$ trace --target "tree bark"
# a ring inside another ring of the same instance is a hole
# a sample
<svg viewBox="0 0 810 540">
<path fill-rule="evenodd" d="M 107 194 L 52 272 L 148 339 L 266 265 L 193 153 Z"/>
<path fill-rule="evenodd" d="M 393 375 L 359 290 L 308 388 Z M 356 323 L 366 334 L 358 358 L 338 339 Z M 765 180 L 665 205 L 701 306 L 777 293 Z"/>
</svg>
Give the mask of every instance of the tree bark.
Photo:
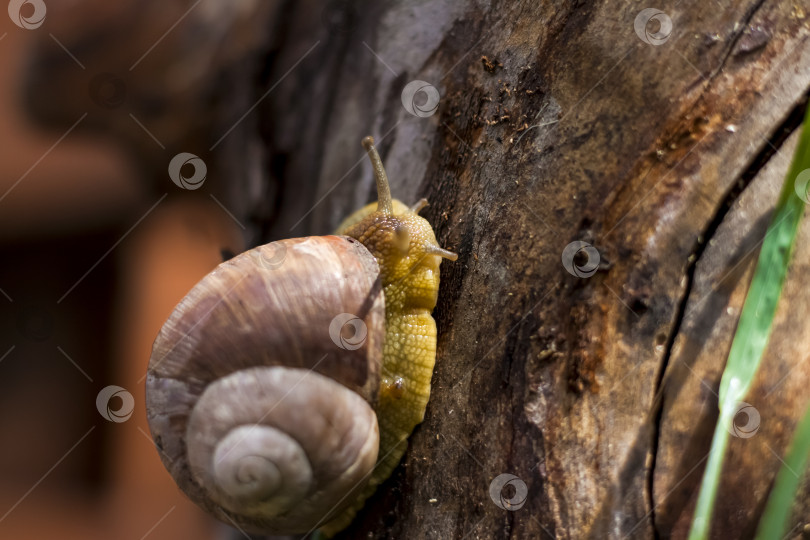
<svg viewBox="0 0 810 540">
<path fill-rule="evenodd" d="M 264 115 L 272 161 L 280 158 L 281 209 L 266 239 L 329 231 L 349 210 L 373 198 L 373 184 L 358 141 L 368 132 L 378 137 L 395 195 L 408 203 L 424 195 L 432 202 L 427 211 L 441 244 L 460 253 L 458 262 L 444 264 L 437 318 L 440 336 L 432 396 L 425 421 L 413 436 L 404 463 L 347 532 L 346 538 L 484 538 L 685 537 L 717 415 L 717 387 L 759 247 L 795 142 L 782 143 L 797 128 L 810 84 L 810 45 L 807 15 L 795 3 L 751 1 L 723 7 L 707 2 L 668 7 L 673 32 L 661 46 L 644 42 L 633 30 L 639 7 L 628 2 L 555 5 L 530 2 L 492 5 L 453 2 L 376 5 L 358 13 L 345 32 L 312 31 L 310 11 L 301 5 L 290 14 L 289 31 L 271 80 L 276 81 L 313 46 L 319 43 L 276 90 Z M 732 440 L 712 529 L 714 537 L 750 536 L 806 399 L 800 389 L 807 386 L 807 296 L 799 293 L 802 273 L 810 256 L 800 240 L 774 335 L 750 399 L 763 420 L 757 436 Z M 437 113 L 425 118 L 413 116 L 401 105 L 400 92 L 413 79 L 435 85 L 441 97 Z M 489 496 L 490 481 L 502 473 L 514 474 L 529 487 L 525 506 L 513 513 L 499 508 Z M 560 264 L 565 245 L 576 240 L 590 243 L 599 251 L 599 269 L 591 278 L 575 278 Z M 798 525 L 809 506 L 802 496 L 790 526 Z"/>
<path fill-rule="evenodd" d="M 375 135 L 396 197 L 408 204 L 426 196 L 431 204 L 423 213 L 434 226 L 440 245 L 459 253 L 458 262 L 444 262 L 436 317 L 440 338 L 431 401 L 402 464 L 344 534 L 344 538 L 681 538 L 687 534 L 716 418 L 718 384 L 761 242 L 792 152 L 810 86 L 810 18 L 799 2 L 759 0 L 677 3 L 662 8 L 673 27 L 668 35 L 660 17 L 638 35 L 633 25 L 643 6 L 630 2 L 455 2 L 321 3 L 310 0 L 285 3 L 261 19 L 265 35 L 212 69 L 209 88 L 219 100 L 203 138 L 214 173 L 210 182 L 258 242 L 330 232 L 348 212 L 373 199 L 374 181 L 359 140 Z M 712 527 L 713 537 L 732 538 L 752 535 L 796 423 L 807 402 L 810 299 L 800 278 L 810 267 L 805 220 L 770 343 L 749 400 L 762 418 L 755 436 L 732 438 Z M 516 476 L 529 489 L 523 508 L 503 510 L 490 495 L 491 482 L 505 472 Z M 439 91 L 436 114 L 416 116 L 403 106 L 402 92 L 411 81 L 424 81 Z M 563 267 L 566 245 L 586 241 L 598 251 L 598 266 L 590 277 L 577 277 Z M 806 478 L 790 524 L 799 528 L 810 507 Z"/>
</svg>

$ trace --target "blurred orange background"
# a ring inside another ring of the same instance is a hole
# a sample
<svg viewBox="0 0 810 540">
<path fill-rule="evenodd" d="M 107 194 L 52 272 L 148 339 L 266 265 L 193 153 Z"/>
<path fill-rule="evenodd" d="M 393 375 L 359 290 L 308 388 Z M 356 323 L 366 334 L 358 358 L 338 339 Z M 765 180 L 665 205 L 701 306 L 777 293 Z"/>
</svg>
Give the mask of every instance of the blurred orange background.
<svg viewBox="0 0 810 540">
<path fill-rule="evenodd" d="M 160 197 L 177 190 L 168 177 L 146 178 L 119 137 L 43 125 L 32 120 L 25 107 L 25 78 L 36 46 L 72 62 L 56 32 L 81 24 L 81 16 L 33 31 L 18 27 L 3 13 L 0 19 L 0 137 L 2 145 L 0 164 L 0 327 L 0 431 L 4 436 L 0 451 L 0 538 L 6 539 L 223 538 L 229 533 L 185 498 L 164 469 L 149 434 L 144 407 L 144 378 L 152 341 L 171 310 L 194 283 L 221 261 L 223 251 L 238 252 L 245 248 L 240 226 L 210 198 L 191 195 Z M 122 387 L 134 396 L 135 408 L 130 419 L 119 423 L 106 420 L 95 407 L 97 394 L 110 384 Z M 134 3 L 67 2 L 60 8 L 120 19 L 122 7 Z M 145 41 L 165 32 L 172 17 L 187 7 L 179 4 L 154 26 Z M 147 137 L 136 123 L 131 121 L 132 137 Z M 48 4 L 48 17 L 59 8 Z"/>
</svg>

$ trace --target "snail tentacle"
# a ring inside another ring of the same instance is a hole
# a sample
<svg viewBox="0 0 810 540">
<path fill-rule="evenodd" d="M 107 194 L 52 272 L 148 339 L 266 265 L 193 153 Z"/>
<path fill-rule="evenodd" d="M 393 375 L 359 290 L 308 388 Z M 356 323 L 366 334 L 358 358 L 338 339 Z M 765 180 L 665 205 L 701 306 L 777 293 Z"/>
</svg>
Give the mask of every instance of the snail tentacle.
<svg viewBox="0 0 810 540">
<path fill-rule="evenodd" d="M 428 203 L 424 199 L 409 207 L 391 197 L 387 175 L 371 136 L 361 142 L 372 161 L 379 199 L 343 220 L 336 235 L 283 240 L 255 248 L 220 264 L 189 292 L 165 323 L 154 344 L 147 374 L 147 418 L 163 462 L 185 494 L 209 513 L 244 530 L 264 534 L 307 532 L 318 527 L 327 537 L 345 528 L 376 487 L 390 475 L 407 449 L 407 438 L 424 418 L 436 354 L 436 326 L 431 314 L 438 297 L 439 267 L 443 258 L 455 260 L 458 255 L 439 246 L 429 222 L 416 214 Z"/>
</svg>

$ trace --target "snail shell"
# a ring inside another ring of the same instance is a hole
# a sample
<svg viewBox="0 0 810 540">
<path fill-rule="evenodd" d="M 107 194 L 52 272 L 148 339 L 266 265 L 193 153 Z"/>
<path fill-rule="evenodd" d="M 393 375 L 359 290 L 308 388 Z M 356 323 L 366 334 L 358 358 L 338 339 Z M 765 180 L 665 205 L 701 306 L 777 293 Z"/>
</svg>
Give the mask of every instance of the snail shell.
<svg viewBox="0 0 810 540">
<path fill-rule="evenodd" d="M 436 352 L 436 324 L 431 316 L 438 294 L 441 259 L 456 260 L 458 255 L 439 246 L 429 222 L 417 214 L 428 203 L 424 199 L 409 207 L 392 198 L 387 176 L 371 136 L 362 139 L 374 169 L 378 200 L 347 217 L 336 236 L 284 240 L 256 248 L 220 265 L 186 296 L 164 326 L 154 344 L 147 380 L 147 417 L 165 466 L 188 496 L 216 518 L 262 534 L 303 532 L 317 529 L 328 538 L 346 527 L 373 492 L 394 470 L 407 448 L 407 439 L 425 415 Z"/>
<path fill-rule="evenodd" d="M 147 374 L 146 397 L 149 425 L 163 462 L 183 491 L 197 504 L 226 523 L 231 521 L 246 531 L 261 533 L 307 532 L 329 521 L 353 501 L 352 494 L 362 489 L 378 456 L 379 432 L 373 407 L 378 396 L 385 323 L 384 302 L 376 260 L 358 241 L 337 235 L 284 240 L 257 247 L 219 265 L 190 291 L 167 320 L 154 344 Z"/>
</svg>

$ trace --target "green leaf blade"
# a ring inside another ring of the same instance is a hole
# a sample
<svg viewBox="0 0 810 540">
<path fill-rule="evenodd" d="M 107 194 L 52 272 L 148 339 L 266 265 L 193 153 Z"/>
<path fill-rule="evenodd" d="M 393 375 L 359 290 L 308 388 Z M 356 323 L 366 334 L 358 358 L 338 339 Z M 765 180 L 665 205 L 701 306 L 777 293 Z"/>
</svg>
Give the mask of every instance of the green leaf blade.
<svg viewBox="0 0 810 540">
<path fill-rule="evenodd" d="M 703 540 L 709 537 L 710 524 L 729 436 L 728 427 L 732 424 L 738 405 L 746 395 L 754 379 L 770 336 L 776 311 L 788 270 L 801 218 L 804 214 L 807 197 L 806 186 L 797 190 L 797 180 L 802 172 L 810 169 L 810 106 L 806 111 L 802 131 L 795 155 L 784 181 L 774 213 L 762 246 L 749 290 L 746 297 L 721 381 L 718 402 L 720 413 L 714 433 L 708 461 L 704 474 L 689 536 L 690 540 Z"/>
</svg>

